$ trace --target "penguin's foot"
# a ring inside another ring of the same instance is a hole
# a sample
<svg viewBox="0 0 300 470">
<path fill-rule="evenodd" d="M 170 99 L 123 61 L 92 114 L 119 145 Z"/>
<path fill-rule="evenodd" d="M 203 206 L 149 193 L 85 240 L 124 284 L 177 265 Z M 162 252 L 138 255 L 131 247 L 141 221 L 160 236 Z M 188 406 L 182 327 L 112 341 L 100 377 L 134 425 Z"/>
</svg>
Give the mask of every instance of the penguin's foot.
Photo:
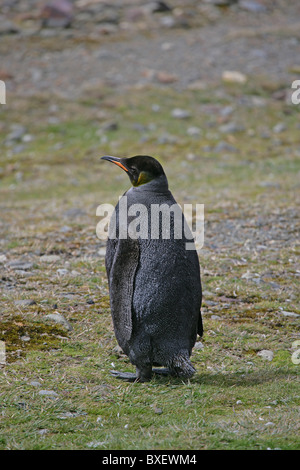
<svg viewBox="0 0 300 470">
<path fill-rule="evenodd" d="M 152 376 L 152 371 L 150 366 L 150 370 L 149 368 L 141 369 L 136 368 L 136 374 L 128 372 L 123 372 L 112 370 L 110 371 L 113 376 L 120 379 L 130 382 L 145 382 L 150 381 Z"/>
<path fill-rule="evenodd" d="M 115 377 L 129 382 L 133 382 L 138 381 L 138 378 L 136 374 L 134 373 L 126 372 L 122 372 L 114 370 L 111 370 L 110 373 Z"/>
<path fill-rule="evenodd" d="M 172 375 L 178 375 L 171 370 L 172 369 L 166 368 L 155 368 L 150 371 L 150 373 L 148 369 L 144 371 L 142 371 L 137 368 L 137 372 L 136 373 L 116 371 L 117 370 L 111 370 L 110 373 L 115 377 L 122 380 L 130 382 L 146 382 L 151 380 L 152 374 L 156 374 L 165 376 Z"/>
<path fill-rule="evenodd" d="M 188 379 L 192 377 L 195 373 L 196 371 L 192 364 L 191 363 L 189 357 L 184 354 L 180 354 L 173 358 L 173 359 L 170 365 L 170 370 L 172 375 L 179 377 L 183 379 Z"/>
</svg>

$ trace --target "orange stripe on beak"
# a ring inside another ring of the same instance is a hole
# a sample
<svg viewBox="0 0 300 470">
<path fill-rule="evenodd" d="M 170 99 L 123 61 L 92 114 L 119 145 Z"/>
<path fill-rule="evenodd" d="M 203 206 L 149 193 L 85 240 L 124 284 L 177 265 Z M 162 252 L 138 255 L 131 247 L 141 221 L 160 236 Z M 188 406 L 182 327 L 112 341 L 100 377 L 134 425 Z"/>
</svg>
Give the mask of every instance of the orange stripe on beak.
<svg viewBox="0 0 300 470">
<path fill-rule="evenodd" d="M 128 170 L 124 165 L 117 161 L 111 160 L 112 163 L 114 163 L 120 167 L 127 172 L 128 172 Z"/>
</svg>

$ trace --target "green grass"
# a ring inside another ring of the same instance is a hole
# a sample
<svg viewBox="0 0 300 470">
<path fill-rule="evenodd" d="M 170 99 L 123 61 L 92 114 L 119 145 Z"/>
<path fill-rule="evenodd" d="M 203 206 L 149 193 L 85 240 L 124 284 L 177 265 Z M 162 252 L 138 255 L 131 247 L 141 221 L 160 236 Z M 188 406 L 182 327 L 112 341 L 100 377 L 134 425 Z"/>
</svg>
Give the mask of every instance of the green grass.
<svg viewBox="0 0 300 470">
<path fill-rule="evenodd" d="M 45 117 L 53 97 L 37 97 L 0 109 L 0 119 L 5 122 L 3 142 L 11 123 L 23 123 L 34 137 L 19 154 L 14 154 L 13 147 L 2 147 L 0 180 L 1 232 L 0 254 L 5 254 L 9 262 L 23 257 L 34 263 L 27 276 L 4 266 L 1 281 L 0 339 L 6 343 L 7 363 L 0 370 L 0 449 L 275 449 L 299 449 L 299 365 L 292 363 L 293 343 L 299 336 L 299 317 L 285 317 L 280 310 L 299 312 L 297 257 L 298 253 L 296 205 L 299 164 L 299 109 L 271 99 L 271 92 L 258 82 L 251 87 L 224 87 L 220 99 L 213 90 L 180 92 L 150 88 L 116 96 L 107 88 L 94 102 L 88 98 L 77 102 L 59 101 L 60 124 L 50 124 Z M 178 202 L 205 203 L 205 245 L 200 254 L 204 295 L 203 308 L 204 333 L 203 348 L 193 350 L 192 359 L 198 373 L 189 381 L 159 377 L 146 384 L 122 383 L 110 375 L 111 368 L 133 371 L 133 367 L 117 348 L 111 321 L 104 259 L 97 252 L 102 245 L 96 236 L 96 207 L 103 202 L 117 203 L 118 197 L 130 186 L 126 176 L 112 165 L 100 161 L 100 156 L 106 154 L 125 156 L 145 153 L 156 156 L 164 165 L 172 191 Z M 243 124 L 245 130 L 223 135 L 218 128 L 225 122 L 217 109 L 228 105 L 235 109 L 228 120 Z M 58 310 L 72 325 L 71 331 L 45 320 L 44 316 Z M 246 106 L 240 98 L 255 94 L 266 99 L 264 107 Z M 106 121 L 118 122 L 117 130 L 103 131 L 103 122 L 96 117 L 100 108 L 106 112 Z M 186 120 L 176 120 L 170 116 L 174 108 L 188 109 L 192 116 Z M 235 152 L 217 152 L 213 149 L 222 140 L 236 148 Z M 263 349 L 271 349 L 275 356 L 269 363 L 256 354 Z M 44 254 L 59 254 L 58 262 L 44 263 L 39 257 Z M 35 299 L 36 305 L 16 307 L 14 300 Z M 199 137 L 189 136 L 186 131 L 191 125 L 202 129 Z M 280 134 L 273 134 L 272 129 L 280 121 L 287 126 Z M 39 390 L 53 390 L 57 397 L 39 395 Z M 175 140 L 160 141 L 162 135 L 175 136 Z M 258 274 L 252 278 L 242 277 L 247 271 Z M 82 210 L 73 216 L 68 215 L 68 209 Z M 152 111 L 152 104 L 160 104 L 159 112 Z M 58 276 L 57 269 L 69 271 L 63 276 Z M 264 136 L 266 129 L 271 133 L 269 139 Z M 21 340 L 23 335 L 31 337 L 29 341 Z"/>
</svg>

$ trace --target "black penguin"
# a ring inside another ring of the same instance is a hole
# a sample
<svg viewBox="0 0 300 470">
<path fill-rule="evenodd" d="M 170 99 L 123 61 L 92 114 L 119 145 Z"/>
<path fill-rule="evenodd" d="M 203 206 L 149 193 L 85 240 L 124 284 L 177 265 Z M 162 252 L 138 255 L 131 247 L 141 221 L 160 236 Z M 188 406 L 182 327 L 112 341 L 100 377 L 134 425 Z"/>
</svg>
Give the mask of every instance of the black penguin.
<svg viewBox="0 0 300 470">
<path fill-rule="evenodd" d="M 111 310 L 116 338 L 121 348 L 136 367 L 136 374 L 113 372 L 119 378 L 143 382 L 151 379 L 153 371 L 167 373 L 184 378 L 190 377 L 196 372 L 189 359 L 198 334 L 202 337 L 201 301 L 202 297 L 199 260 L 195 248 L 187 250 L 186 243 L 193 241 L 192 235 L 187 226 L 182 212 L 168 188 L 168 181 L 161 164 L 151 156 L 136 156 L 129 158 L 121 158 L 105 156 L 101 158 L 114 163 L 126 171 L 133 186 L 120 198 L 110 223 L 105 262 L 109 285 Z M 153 227 L 154 219 L 151 208 L 169 208 L 173 206 L 178 210 L 170 212 L 170 227 L 163 225 L 162 221 Z M 138 214 L 139 226 L 135 234 L 126 233 L 137 219 L 132 214 Z M 175 234 L 175 212 L 182 222 L 182 227 Z M 166 367 L 160 370 L 152 369 L 153 365 Z"/>
</svg>

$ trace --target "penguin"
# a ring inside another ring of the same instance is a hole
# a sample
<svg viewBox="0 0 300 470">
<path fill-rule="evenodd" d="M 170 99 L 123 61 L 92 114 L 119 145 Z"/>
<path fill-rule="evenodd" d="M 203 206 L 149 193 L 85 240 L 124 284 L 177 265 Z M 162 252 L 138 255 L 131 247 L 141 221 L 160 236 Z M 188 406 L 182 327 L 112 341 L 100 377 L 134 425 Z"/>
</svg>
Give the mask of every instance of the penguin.
<svg viewBox="0 0 300 470">
<path fill-rule="evenodd" d="M 109 288 L 111 312 L 115 335 L 119 345 L 136 369 L 136 373 L 111 371 L 116 377 L 129 381 L 146 382 L 152 379 L 153 373 L 169 374 L 184 379 L 192 377 L 196 371 L 190 360 L 192 350 L 197 338 L 197 333 L 201 337 L 203 333 L 201 310 L 202 295 L 199 259 L 194 244 L 192 249 L 187 249 L 187 245 L 193 238 L 180 207 L 176 202 L 169 188 L 167 177 L 162 166 L 157 159 L 146 155 L 139 155 L 127 158 L 121 158 L 103 155 L 102 159 L 113 163 L 126 172 L 132 185 L 119 200 L 110 221 L 106 250 L 105 263 Z M 164 223 L 159 209 L 169 209 L 167 216 Z M 152 368 L 159 365 L 160 369 Z M 179 229 L 175 228 L 175 221 Z"/>
</svg>

